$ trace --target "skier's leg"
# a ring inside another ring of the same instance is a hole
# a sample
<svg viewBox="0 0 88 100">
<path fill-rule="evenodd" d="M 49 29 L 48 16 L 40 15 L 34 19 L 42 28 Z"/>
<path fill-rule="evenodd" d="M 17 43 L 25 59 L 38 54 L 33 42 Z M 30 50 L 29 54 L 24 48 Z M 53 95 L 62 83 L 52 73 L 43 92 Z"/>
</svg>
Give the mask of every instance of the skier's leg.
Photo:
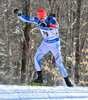
<svg viewBox="0 0 88 100">
<path fill-rule="evenodd" d="M 61 51 L 59 51 L 59 55 L 58 53 L 55 58 L 57 67 L 58 67 L 61 72 L 63 77 L 65 81 L 67 86 L 72 87 L 73 87 L 73 86 L 70 81 L 67 75 L 67 72 L 65 68 L 62 63 Z"/>
<path fill-rule="evenodd" d="M 60 42 L 59 41 L 55 43 L 53 43 L 52 47 L 48 47 L 51 48 L 51 52 L 52 52 L 55 58 L 56 64 L 60 71 L 63 77 L 64 78 L 67 85 L 67 86 L 72 87 L 73 86 L 69 80 L 66 69 L 65 68 L 62 63 L 61 50 L 60 46 Z M 53 49 L 53 47 L 54 47 L 54 48 Z"/>
<path fill-rule="evenodd" d="M 49 51 L 47 47 L 43 41 L 42 43 L 39 47 L 34 58 L 35 60 L 35 66 L 37 70 L 38 78 L 33 81 L 33 82 L 38 83 L 43 83 L 42 74 L 41 66 L 42 68 L 41 63 L 41 58 Z"/>
<path fill-rule="evenodd" d="M 45 43 L 43 42 L 42 42 L 37 51 L 34 58 L 35 62 L 35 66 L 37 70 L 37 71 L 41 71 L 41 66 L 42 68 L 41 63 L 41 58 L 49 51 Z"/>
<path fill-rule="evenodd" d="M 50 51 L 52 52 L 55 58 L 55 60 L 56 64 L 60 71 L 63 77 L 67 77 L 67 72 L 65 68 L 62 63 L 62 60 L 60 46 L 60 42 L 59 41 L 51 44 L 50 45 L 52 46 L 48 46 Z"/>
</svg>

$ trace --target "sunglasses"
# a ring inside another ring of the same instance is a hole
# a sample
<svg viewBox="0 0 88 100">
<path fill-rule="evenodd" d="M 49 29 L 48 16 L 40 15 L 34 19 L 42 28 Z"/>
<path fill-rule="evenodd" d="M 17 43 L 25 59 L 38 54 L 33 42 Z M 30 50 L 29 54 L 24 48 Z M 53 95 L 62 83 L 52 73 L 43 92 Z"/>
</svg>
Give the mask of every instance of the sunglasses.
<svg viewBox="0 0 88 100">
<path fill-rule="evenodd" d="M 39 18 L 39 20 L 45 19 L 43 18 Z"/>
</svg>

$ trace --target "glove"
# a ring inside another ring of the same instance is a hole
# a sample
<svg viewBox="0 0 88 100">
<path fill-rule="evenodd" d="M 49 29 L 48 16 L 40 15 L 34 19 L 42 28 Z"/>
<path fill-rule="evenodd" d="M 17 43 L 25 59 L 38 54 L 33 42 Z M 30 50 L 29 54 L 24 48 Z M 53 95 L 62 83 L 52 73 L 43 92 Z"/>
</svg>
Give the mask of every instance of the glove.
<svg viewBox="0 0 88 100">
<path fill-rule="evenodd" d="M 15 8 L 14 11 L 15 14 L 18 14 L 19 10 L 18 8 Z"/>
<path fill-rule="evenodd" d="M 18 15 L 19 16 L 22 14 L 20 13 L 18 8 L 15 8 L 14 11 L 14 13 Z"/>
<path fill-rule="evenodd" d="M 40 26 L 45 27 L 49 27 L 50 25 L 49 24 L 41 23 Z"/>
</svg>

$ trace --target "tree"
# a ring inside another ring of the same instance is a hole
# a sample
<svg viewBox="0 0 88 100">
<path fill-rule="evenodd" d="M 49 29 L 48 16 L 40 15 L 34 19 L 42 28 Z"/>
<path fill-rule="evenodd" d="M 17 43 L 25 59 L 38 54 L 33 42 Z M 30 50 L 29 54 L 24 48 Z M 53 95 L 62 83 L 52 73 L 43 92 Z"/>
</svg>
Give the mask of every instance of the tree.
<svg viewBox="0 0 88 100">
<path fill-rule="evenodd" d="M 23 43 L 23 49 L 22 58 L 22 62 L 21 75 L 21 83 L 25 83 L 26 81 L 26 75 L 27 75 L 26 71 L 28 66 L 29 58 L 27 50 L 25 43 L 25 40 Z M 30 9 L 30 0 L 26 1 L 27 0 L 22 0 L 23 14 L 26 16 L 30 16 L 30 11 L 29 13 Z M 24 33 L 26 40 L 27 44 L 29 44 L 29 36 L 30 24 L 29 23 L 25 23 L 24 32 Z"/>
<path fill-rule="evenodd" d="M 77 11 L 76 16 L 77 20 L 75 25 L 76 35 L 76 51 L 80 52 L 79 51 L 79 34 L 80 30 L 79 32 L 80 28 L 80 14 L 81 10 L 80 12 L 81 8 L 81 0 L 77 0 Z M 76 77 L 75 83 L 78 84 L 79 82 L 79 67 L 80 57 L 76 52 L 75 56 L 76 54 L 76 59 L 75 72 L 75 79 Z"/>
</svg>

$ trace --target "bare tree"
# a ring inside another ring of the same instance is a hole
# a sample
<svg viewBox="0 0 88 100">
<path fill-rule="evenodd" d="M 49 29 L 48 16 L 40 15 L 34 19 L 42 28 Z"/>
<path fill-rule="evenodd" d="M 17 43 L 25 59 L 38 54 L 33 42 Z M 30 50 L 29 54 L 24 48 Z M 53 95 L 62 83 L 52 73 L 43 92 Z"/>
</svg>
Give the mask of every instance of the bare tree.
<svg viewBox="0 0 88 100">
<path fill-rule="evenodd" d="M 77 11 L 76 15 L 77 19 L 75 26 L 76 34 L 76 51 L 80 52 L 79 51 L 79 34 L 80 30 L 79 32 L 80 28 L 80 14 L 81 10 L 80 12 L 81 8 L 81 0 L 77 0 Z M 79 65 L 80 57 L 76 52 L 76 60 L 75 73 L 75 79 L 76 77 L 75 82 L 77 85 L 79 82 Z"/>
<path fill-rule="evenodd" d="M 29 67 L 28 63 L 29 65 L 28 61 L 29 63 L 29 58 L 27 50 L 25 43 L 25 40 L 23 43 L 23 49 L 22 58 L 22 62 L 21 75 L 21 83 L 23 83 L 27 82 L 26 77 L 27 73 L 26 72 L 28 65 Z M 23 11 L 22 11 L 25 16 L 30 16 L 30 0 L 26 1 L 27 0 L 22 0 L 22 3 Z M 29 36 L 30 24 L 29 23 L 25 23 L 24 32 L 24 33 L 26 40 L 27 44 L 29 44 Z"/>
</svg>

